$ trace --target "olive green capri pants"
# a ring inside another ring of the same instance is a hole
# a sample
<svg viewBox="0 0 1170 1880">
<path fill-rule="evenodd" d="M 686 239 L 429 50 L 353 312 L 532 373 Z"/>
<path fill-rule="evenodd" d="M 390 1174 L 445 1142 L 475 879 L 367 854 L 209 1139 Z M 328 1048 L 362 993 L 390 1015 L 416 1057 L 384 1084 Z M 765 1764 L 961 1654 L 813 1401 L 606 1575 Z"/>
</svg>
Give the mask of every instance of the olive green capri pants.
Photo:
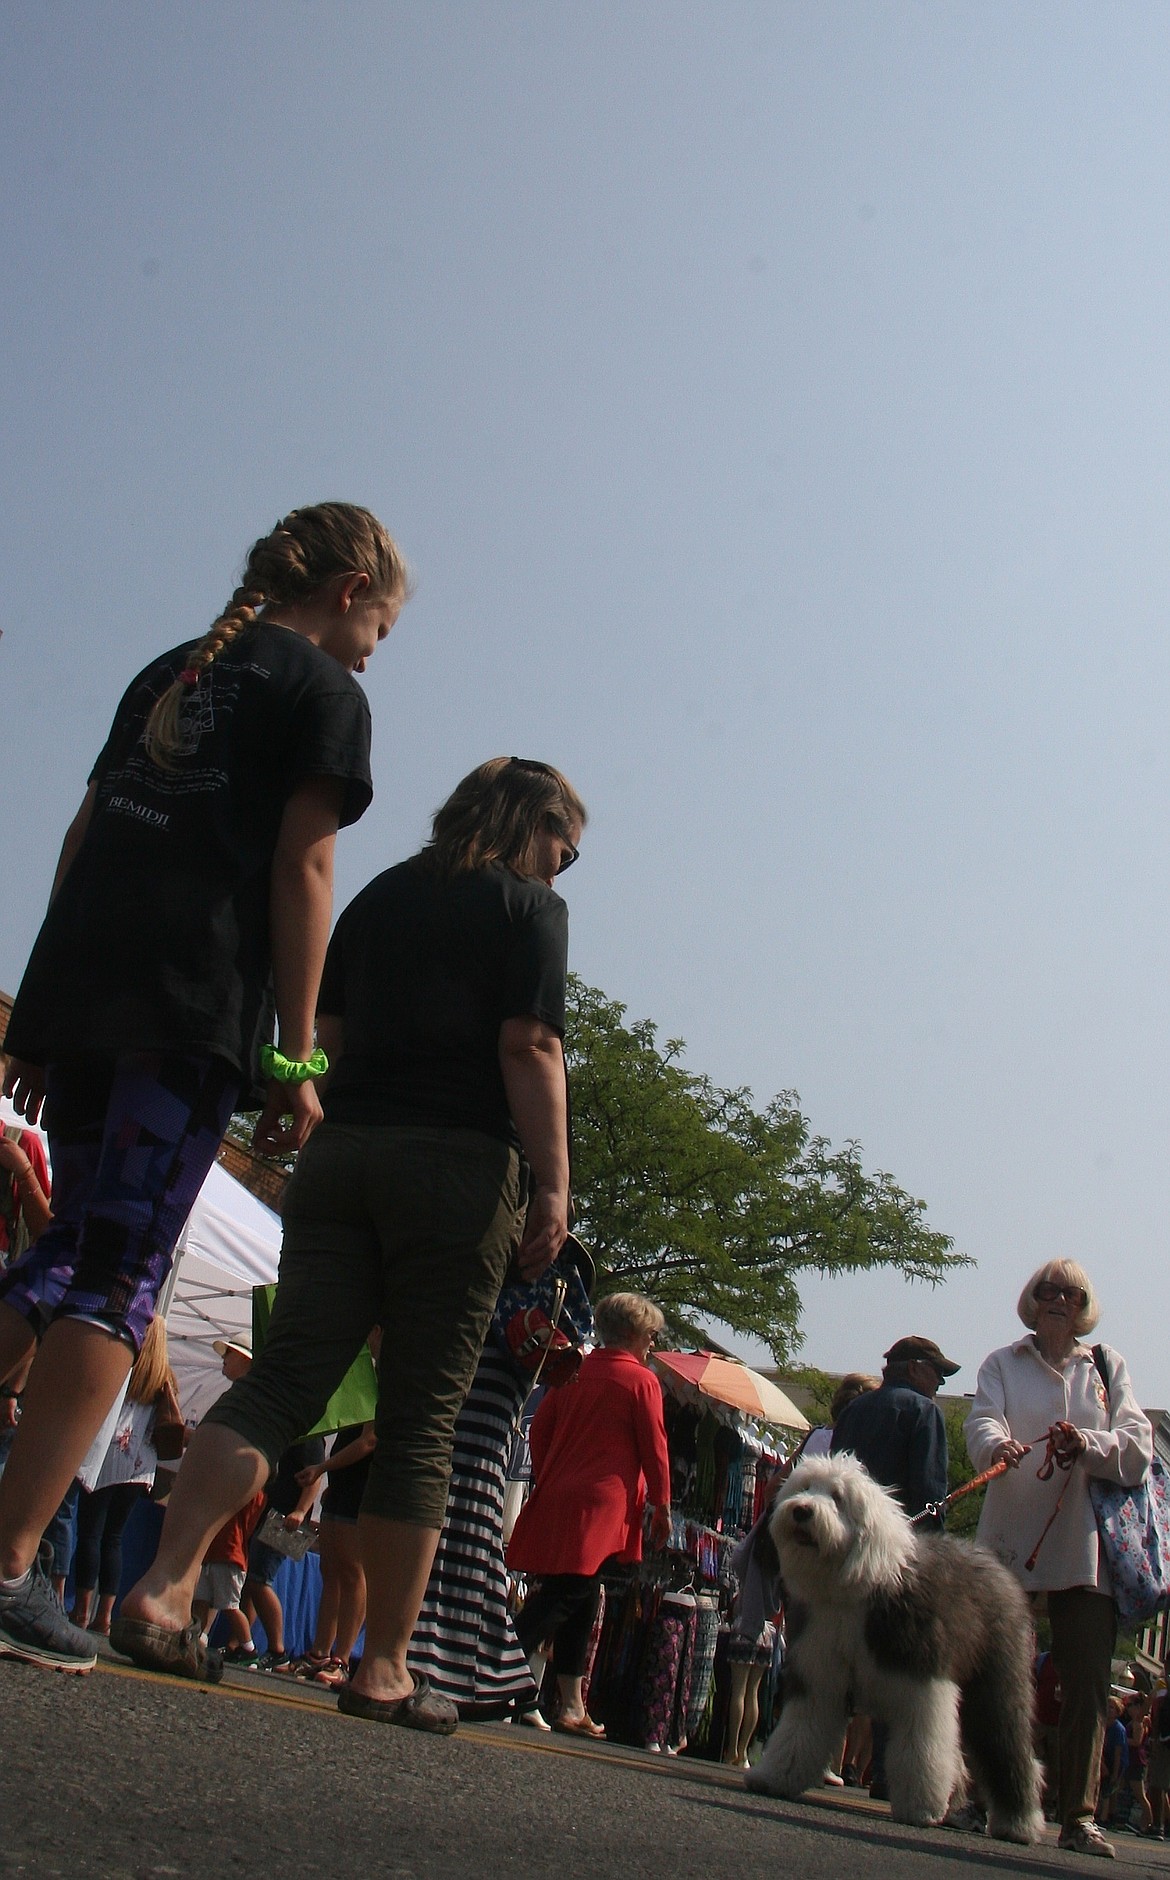
<svg viewBox="0 0 1170 1880">
<path fill-rule="evenodd" d="M 205 1421 L 227 1425 L 265 1455 L 274 1470 L 283 1451 L 315 1425 L 375 1323 L 383 1328 L 374 1452 L 362 1512 L 425 1527 L 443 1527 L 455 1421 L 472 1382 L 500 1287 L 520 1228 L 518 1155 L 504 1141 L 473 1130 L 321 1124 L 304 1147 L 286 1193 L 279 1282 L 265 1345 L 248 1373 L 211 1407 Z"/>
</svg>

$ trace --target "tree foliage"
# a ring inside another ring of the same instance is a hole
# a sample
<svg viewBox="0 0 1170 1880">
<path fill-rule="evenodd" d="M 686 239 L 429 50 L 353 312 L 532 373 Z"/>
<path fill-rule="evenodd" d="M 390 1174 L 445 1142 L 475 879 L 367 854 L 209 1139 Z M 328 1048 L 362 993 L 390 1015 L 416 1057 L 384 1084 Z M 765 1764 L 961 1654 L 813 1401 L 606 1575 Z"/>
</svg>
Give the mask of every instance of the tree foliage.
<svg viewBox="0 0 1170 1880">
<path fill-rule="evenodd" d="M 643 1291 L 660 1303 L 675 1333 L 692 1332 L 694 1317 L 713 1318 L 767 1343 L 783 1365 L 799 1342 L 799 1276 L 806 1271 L 834 1274 L 883 1266 L 932 1284 L 965 1260 L 949 1237 L 925 1224 L 925 1204 L 909 1195 L 886 1172 L 866 1173 L 856 1141 L 835 1150 L 811 1129 L 794 1092 L 783 1092 L 759 1111 L 749 1089 L 726 1090 L 682 1065 L 682 1040 L 659 1041 L 651 1021 L 626 1022 L 626 1008 L 573 976 L 566 1044 L 573 1100 L 574 1188 L 579 1232 L 594 1253 L 605 1291 L 626 1288 Z"/>
<path fill-rule="evenodd" d="M 814 1427 L 829 1424 L 832 1401 L 841 1379 L 816 1367 L 800 1366 L 788 1370 L 777 1382 L 792 1397 L 791 1385 L 796 1385 L 809 1394 L 808 1403 L 802 1406 L 810 1424 Z"/>
<path fill-rule="evenodd" d="M 946 1428 L 948 1448 L 948 1491 L 953 1492 L 973 1479 L 975 1471 L 969 1457 L 964 1431 L 964 1423 L 969 1410 L 968 1403 L 953 1402 L 942 1406 Z M 947 1516 L 947 1531 L 961 1538 L 973 1539 L 987 1491 L 983 1486 L 952 1504 Z"/>
</svg>

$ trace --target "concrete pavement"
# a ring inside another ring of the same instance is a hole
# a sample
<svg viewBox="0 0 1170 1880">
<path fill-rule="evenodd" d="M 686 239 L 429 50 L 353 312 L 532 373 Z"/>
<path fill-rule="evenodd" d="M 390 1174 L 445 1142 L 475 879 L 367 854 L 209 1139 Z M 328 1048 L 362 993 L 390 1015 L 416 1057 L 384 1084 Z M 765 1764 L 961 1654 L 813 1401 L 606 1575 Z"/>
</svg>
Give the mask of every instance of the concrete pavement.
<svg viewBox="0 0 1170 1880">
<path fill-rule="evenodd" d="M 893 1825 L 885 1808 L 854 1792 L 826 1791 L 799 1805 L 746 1795 L 734 1773 L 709 1764 L 541 1735 L 505 1725 L 464 1726 L 453 1739 L 437 1739 L 340 1717 L 330 1695 L 253 1673 L 230 1673 L 221 1687 L 196 1687 L 104 1659 L 90 1678 L 69 1678 L 0 1660 L 0 1875 L 155 1880 L 155 1876 L 354 1875 L 410 1880 L 589 1875 L 589 1880 L 627 1880 L 630 1874 L 688 1880 L 790 1875 L 803 1879 L 972 1880 L 974 1866 L 996 1875 L 1067 1876 L 1101 1870 L 1105 1863 L 1062 1855 L 1052 1844 L 1026 1850 L 941 1830 L 915 1831 Z M 1112 1872 L 1170 1875 L 1170 1846 L 1122 1836 Z"/>
</svg>

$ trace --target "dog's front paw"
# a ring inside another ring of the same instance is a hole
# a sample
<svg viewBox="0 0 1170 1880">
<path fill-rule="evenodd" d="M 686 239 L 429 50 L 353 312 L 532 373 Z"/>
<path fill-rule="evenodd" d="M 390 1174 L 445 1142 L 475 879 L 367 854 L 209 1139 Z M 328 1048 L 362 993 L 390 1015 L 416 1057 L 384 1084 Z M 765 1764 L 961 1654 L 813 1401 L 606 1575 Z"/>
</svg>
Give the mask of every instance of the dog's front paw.
<svg viewBox="0 0 1170 1880">
<path fill-rule="evenodd" d="M 773 1738 L 766 1747 L 758 1763 L 745 1773 L 745 1787 L 753 1792 L 795 1801 L 811 1786 L 815 1773 L 806 1767 L 806 1758 L 798 1753 L 802 1746 L 791 1739 L 787 1742 Z"/>
<path fill-rule="evenodd" d="M 987 1832 L 992 1838 L 1021 1845 L 1032 1845 L 1042 1840 L 1044 1836 L 1043 1818 L 1039 1811 L 1019 1817 L 997 1815 L 993 1810 L 988 1821 Z"/>
<path fill-rule="evenodd" d="M 922 1829 L 937 1827 L 944 1824 L 945 1816 L 922 1806 L 891 1805 L 891 1819 L 900 1824 Z"/>
</svg>

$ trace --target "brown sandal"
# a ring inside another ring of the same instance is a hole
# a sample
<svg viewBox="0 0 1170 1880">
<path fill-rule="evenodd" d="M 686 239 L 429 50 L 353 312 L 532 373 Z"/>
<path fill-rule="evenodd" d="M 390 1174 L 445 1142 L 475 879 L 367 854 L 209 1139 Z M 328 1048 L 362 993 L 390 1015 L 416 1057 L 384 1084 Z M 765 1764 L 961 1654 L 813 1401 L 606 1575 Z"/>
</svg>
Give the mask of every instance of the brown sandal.
<svg viewBox="0 0 1170 1880">
<path fill-rule="evenodd" d="M 604 1739 L 606 1734 L 603 1726 L 598 1724 L 587 1713 L 579 1718 L 559 1717 L 552 1725 L 553 1730 L 562 1733 L 580 1736 L 593 1740 Z"/>
<path fill-rule="evenodd" d="M 328 1656 L 316 1656 L 311 1652 L 306 1652 L 299 1657 L 292 1666 L 292 1674 L 297 1680 L 314 1682 L 318 1674 L 332 1662 Z"/>
<path fill-rule="evenodd" d="M 222 1653 L 203 1645 L 200 1624 L 195 1620 L 181 1630 L 168 1629 L 146 1621 L 120 1616 L 111 1625 L 110 1642 L 113 1649 L 140 1667 L 203 1682 L 218 1683 L 223 1675 Z"/>
<path fill-rule="evenodd" d="M 381 1700 L 368 1697 L 347 1684 L 338 1691 L 338 1709 L 341 1713 L 366 1720 L 389 1723 L 440 1735 L 452 1735 L 457 1728 L 458 1714 L 456 1707 L 450 1700 L 434 1692 L 425 1676 L 415 1675 L 415 1690 L 408 1695 L 396 1700 Z"/>
<path fill-rule="evenodd" d="M 328 1688 L 339 1689 L 348 1684 L 350 1675 L 348 1661 L 335 1657 L 329 1657 L 311 1676 L 309 1681 Z"/>
</svg>

